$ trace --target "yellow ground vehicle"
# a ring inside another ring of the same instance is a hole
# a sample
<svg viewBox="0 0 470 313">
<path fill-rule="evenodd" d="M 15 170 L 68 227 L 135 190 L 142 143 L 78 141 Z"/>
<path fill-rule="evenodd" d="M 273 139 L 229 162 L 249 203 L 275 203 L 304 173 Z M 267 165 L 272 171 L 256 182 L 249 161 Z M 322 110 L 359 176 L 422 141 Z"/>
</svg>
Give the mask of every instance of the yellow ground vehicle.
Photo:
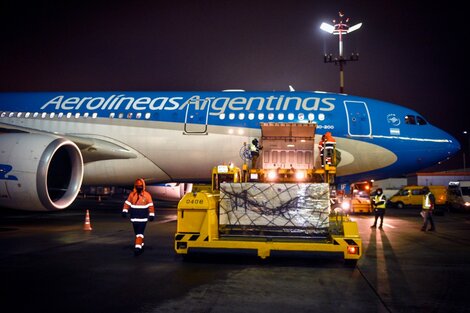
<svg viewBox="0 0 470 313">
<path fill-rule="evenodd" d="M 351 189 L 350 212 L 353 213 L 372 213 L 372 205 L 370 195 L 370 184 L 367 182 L 358 182 L 351 185 Z"/>
<path fill-rule="evenodd" d="M 354 263 L 362 256 L 362 243 L 356 222 L 350 220 L 348 216 L 340 213 L 330 212 L 330 189 L 328 183 L 315 181 L 319 178 L 328 178 L 329 170 L 313 170 L 313 157 L 309 158 L 307 163 L 289 163 L 286 167 L 273 162 L 273 150 L 285 155 L 294 154 L 292 160 L 306 161 L 295 154 L 314 153 L 314 142 L 315 124 L 266 123 L 262 125 L 262 143 L 263 149 L 260 162 L 264 164 L 262 168 L 249 169 L 245 164 L 243 170 L 231 165 L 215 166 L 212 171 L 212 186 L 210 190 L 186 194 L 178 203 L 177 230 L 175 237 L 175 249 L 178 254 L 186 255 L 192 251 L 212 249 L 254 250 L 260 258 L 269 257 L 272 251 L 306 251 L 329 252 L 342 254 L 345 259 Z"/>
<path fill-rule="evenodd" d="M 415 186 L 406 186 L 402 188 L 393 196 L 389 200 L 389 204 L 394 207 L 401 209 L 407 206 L 421 206 L 423 197 L 423 186 L 413 185 Z M 445 207 L 447 199 L 447 187 L 438 185 L 433 185 L 429 186 L 430 191 L 434 194 L 436 201 L 436 207 L 435 209 L 439 212 L 443 211 L 442 209 Z"/>
</svg>

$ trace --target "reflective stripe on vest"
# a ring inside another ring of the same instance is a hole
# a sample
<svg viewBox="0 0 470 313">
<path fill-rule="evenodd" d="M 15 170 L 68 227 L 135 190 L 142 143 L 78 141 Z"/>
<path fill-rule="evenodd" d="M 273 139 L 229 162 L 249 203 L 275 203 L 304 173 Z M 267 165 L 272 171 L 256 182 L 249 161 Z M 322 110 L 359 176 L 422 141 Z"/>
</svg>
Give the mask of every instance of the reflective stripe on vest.
<svg viewBox="0 0 470 313">
<path fill-rule="evenodd" d="M 422 208 L 426 210 L 431 208 L 430 194 L 429 192 L 428 194 L 424 195 L 423 198 L 423 204 Z"/>
<path fill-rule="evenodd" d="M 377 205 L 376 204 L 376 208 L 383 209 L 387 208 L 386 207 L 385 199 L 383 199 L 384 195 L 384 194 L 379 195 L 381 196 L 376 195 L 374 201 L 375 203 L 382 202 L 384 203 Z"/>
</svg>

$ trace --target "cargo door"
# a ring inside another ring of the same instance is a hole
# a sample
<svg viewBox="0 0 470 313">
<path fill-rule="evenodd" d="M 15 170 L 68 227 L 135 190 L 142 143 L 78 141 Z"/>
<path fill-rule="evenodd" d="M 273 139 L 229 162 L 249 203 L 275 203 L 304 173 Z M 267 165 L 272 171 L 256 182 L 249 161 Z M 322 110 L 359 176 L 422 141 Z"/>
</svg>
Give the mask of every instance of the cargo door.
<svg viewBox="0 0 470 313">
<path fill-rule="evenodd" d="M 261 149 L 262 168 L 266 169 L 281 168 L 287 169 L 293 167 L 297 169 L 312 169 L 314 164 L 314 139 L 316 128 L 316 124 L 312 123 L 261 123 L 262 138 L 261 142 L 262 150 Z"/>
<path fill-rule="evenodd" d="M 368 137 L 372 135 L 371 122 L 369 111 L 366 103 L 362 101 L 344 101 L 345 108 L 347 117 L 348 131 L 349 136 L 354 137 Z"/>
<path fill-rule="evenodd" d="M 210 99 L 202 99 L 198 96 L 194 96 L 188 100 L 186 108 L 184 127 L 184 135 L 207 135 L 207 130 L 209 113 L 210 105 Z"/>
</svg>

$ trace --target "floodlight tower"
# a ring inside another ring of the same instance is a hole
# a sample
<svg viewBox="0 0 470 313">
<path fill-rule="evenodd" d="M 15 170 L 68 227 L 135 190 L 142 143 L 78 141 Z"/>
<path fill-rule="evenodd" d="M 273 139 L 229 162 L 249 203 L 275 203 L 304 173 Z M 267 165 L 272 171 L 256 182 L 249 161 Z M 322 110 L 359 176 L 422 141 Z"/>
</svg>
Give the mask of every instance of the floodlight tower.
<svg viewBox="0 0 470 313">
<path fill-rule="evenodd" d="M 339 41 L 339 56 L 334 58 L 333 58 L 332 54 L 325 54 L 324 59 L 324 63 L 330 63 L 334 62 L 336 66 L 338 63 L 340 67 L 340 93 L 344 93 L 344 65 L 349 61 L 358 61 L 359 57 L 359 53 L 352 53 L 350 57 L 346 60 L 343 56 L 343 36 L 358 29 L 362 26 L 362 23 L 359 23 L 353 26 L 349 26 L 349 18 L 345 18 L 343 13 L 339 11 L 339 21 L 333 20 L 334 26 L 324 22 L 321 24 L 320 29 L 334 35 L 338 35 Z"/>
</svg>

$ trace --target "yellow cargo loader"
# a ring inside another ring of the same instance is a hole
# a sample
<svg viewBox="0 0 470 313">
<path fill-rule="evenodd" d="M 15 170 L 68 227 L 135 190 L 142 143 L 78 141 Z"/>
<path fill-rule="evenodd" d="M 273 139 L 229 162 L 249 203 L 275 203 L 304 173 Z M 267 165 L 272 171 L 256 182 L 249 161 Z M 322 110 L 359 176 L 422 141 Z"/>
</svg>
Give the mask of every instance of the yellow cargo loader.
<svg viewBox="0 0 470 313">
<path fill-rule="evenodd" d="M 333 212 L 330 208 L 330 187 L 328 183 L 309 180 L 306 175 L 299 176 L 293 175 L 291 182 L 287 179 L 289 175 L 278 170 L 283 179 L 276 179 L 269 175 L 270 168 L 248 170 L 245 164 L 242 170 L 232 165 L 221 165 L 213 168 L 211 189 L 186 194 L 179 202 L 177 212 L 177 230 L 175 236 L 175 249 L 177 254 L 186 255 L 194 251 L 241 250 L 255 251 L 260 258 L 268 258 L 272 251 L 328 252 L 340 254 L 349 263 L 355 263 L 362 256 L 362 241 L 359 235 L 357 224 L 341 212 Z M 305 140 L 312 140 L 311 150 L 313 154 L 313 146 L 314 127 L 310 138 L 302 135 L 302 150 L 307 150 Z M 292 145 L 296 138 L 283 136 L 275 146 L 279 151 L 283 139 Z M 288 124 L 291 129 L 296 124 Z M 305 123 L 302 130 L 305 134 Z M 269 147 L 264 145 L 265 152 Z M 253 175 L 255 171 L 258 175 Z"/>
</svg>

